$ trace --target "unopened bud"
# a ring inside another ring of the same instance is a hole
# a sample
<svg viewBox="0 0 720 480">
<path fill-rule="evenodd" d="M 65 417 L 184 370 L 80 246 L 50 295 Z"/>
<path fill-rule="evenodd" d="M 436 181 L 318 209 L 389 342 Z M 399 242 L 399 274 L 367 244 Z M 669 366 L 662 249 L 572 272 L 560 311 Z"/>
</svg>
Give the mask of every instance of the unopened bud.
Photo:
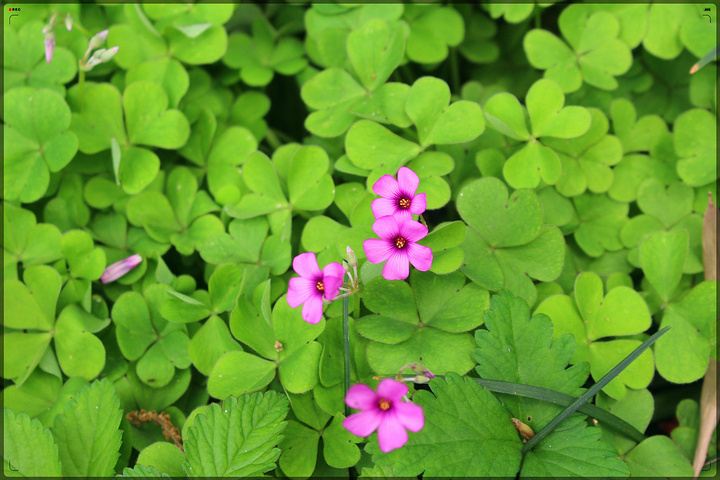
<svg viewBox="0 0 720 480">
<path fill-rule="evenodd" d="M 92 50 L 101 46 L 105 41 L 108 35 L 109 31 L 107 29 L 100 32 L 91 38 L 89 44 L 88 50 Z"/>
<path fill-rule="evenodd" d="M 342 262 L 342 265 L 346 273 L 350 273 L 352 272 L 352 268 L 349 265 L 344 259 Z"/>
<path fill-rule="evenodd" d="M 347 260 L 349 265 L 354 268 L 358 266 L 357 258 L 354 252 L 350 247 L 351 246 L 347 246 L 346 250 Z"/>
<path fill-rule="evenodd" d="M 54 32 L 49 32 L 45 37 L 45 52 L 46 62 L 51 62 L 55 46 L 55 37 Z"/>
<path fill-rule="evenodd" d="M 119 45 L 111 48 L 104 51 L 100 57 L 100 63 L 105 63 L 111 60 L 117 53 L 119 49 Z"/>
<path fill-rule="evenodd" d="M 70 13 L 68 13 L 65 18 L 65 25 L 68 31 L 71 31 L 72 29 L 73 24 L 73 20 Z"/>
</svg>

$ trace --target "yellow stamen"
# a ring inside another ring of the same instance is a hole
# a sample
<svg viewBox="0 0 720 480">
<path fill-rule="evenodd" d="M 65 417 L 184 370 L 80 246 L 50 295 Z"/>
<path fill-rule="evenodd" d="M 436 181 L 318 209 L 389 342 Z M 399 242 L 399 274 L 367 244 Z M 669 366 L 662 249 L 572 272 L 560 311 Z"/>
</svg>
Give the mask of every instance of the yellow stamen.
<svg viewBox="0 0 720 480">
<path fill-rule="evenodd" d="M 322 281 L 318 281 L 316 287 L 318 291 L 324 291 L 324 285 Z"/>
<path fill-rule="evenodd" d="M 395 244 L 398 249 L 401 249 L 405 247 L 407 243 L 406 239 L 405 239 L 402 237 L 397 237 L 395 241 Z"/>
<path fill-rule="evenodd" d="M 405 198 L 401 198 L 399 202 L 399 207 L 403 209 L 407 209 L 409 208 L 411 203 L 409 199 Z"/>
<path fill-rule="evenodd" d="M 390 402 L 384 399 L 381 399 L 379 403 L 379 406 L 381 410 L 385 411 L 389 409 L 390 407 Z"/>
</svg>

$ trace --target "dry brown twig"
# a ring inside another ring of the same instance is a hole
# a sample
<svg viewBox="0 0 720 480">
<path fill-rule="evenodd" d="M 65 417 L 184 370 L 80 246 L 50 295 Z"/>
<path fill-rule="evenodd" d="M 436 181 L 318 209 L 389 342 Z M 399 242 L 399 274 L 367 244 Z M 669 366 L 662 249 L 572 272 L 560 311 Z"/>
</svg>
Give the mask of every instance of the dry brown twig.
<svg viewBox="0 0 720 480">
<path fill-rule="evenodd" d="M 161 426 L 166 440 L 172 440 L 179 449 L 184 452 L 180 431 L 173 425 L 170 419 L 169 414 L 161 412 L 160 414 L 155 411 L 148 412 L 142 408 L 139 412 L 135 411 L 132 411 L 126 414 L 127 420 L 131 422 L 134 426 L 139 427 L 144 423 L 153 422 L 157 425 Z"/>
<path fill-rule="evenodd" d="M 698 442 L 693 463 L 694 478 L 698 477 L 705 463 L 712 434 L 718 422 L 717 406 L 717 361 L 710 358 L 703 384 L 700 403 L 701 421 L 698 434 Z M 703 235 L 703 257 L 705 273 L 705 280 L 717 280 L 718 247 L 717 242 L 717 222 L 718 210 L 714 203 L 711 195 L 709 195 L 709 202 L 704 216 Z"/>
</svg>

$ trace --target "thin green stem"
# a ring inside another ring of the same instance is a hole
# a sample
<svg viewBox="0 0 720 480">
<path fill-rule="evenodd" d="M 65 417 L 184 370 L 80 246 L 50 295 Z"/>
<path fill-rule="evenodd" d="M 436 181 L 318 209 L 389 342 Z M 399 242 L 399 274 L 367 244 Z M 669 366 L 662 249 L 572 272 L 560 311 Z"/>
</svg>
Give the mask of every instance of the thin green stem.
<svg viewBox="0 0 720 480">
<path fill-rule="evenodd" d="M 536 30 L 541 28 L 541 23 L 540 8 L 536 4 L 535 8 L 535 12 L 534 16 L 535 26 Z"/>
<path fill-rule="evenodd" d="M 273 130 L 268 128 L 266 132 L 266 138 L 268 142 L 273 150 L 277 150 L 282 144 Z"/>
<path fill-rule="evenodd" d="M 360 296 L 359 292 L 356 291 L 354 295 L 354 309 L 353 316 L 354 320 L 358 320 L 359 319 L 360 311 Z"/>
<path fill-rule="evenodd" d="M 586 403 L 619 374 L 643 352 L 653 344 L 659 338 L 669 330 L 671 325 L 657 332 L 649 338 L 638 347 L 613 368 L 595 384 L 568 406 L 559 414 L 554 418 L 538 433 L 529 440 L 524 446 L 522 450 L 523 459 L 525 454 L 550 433 L 562 422 L 575 412 Z"/>
<path fill-rule="evenodd" d="M 456 47 L 450 47 L 450 59 L 451 73 L 452 91 L 456 94 L 460 95 L 460 80 L 458 62 L 458 56 Z"/>
<path fill-rule="evenodd" d="M 78 105 L 79 111 L 82 111 L 83 103 L 83 98 L 85 78 L 85 72 L 81 64 L 79 70 L 78 93 Z"/>
<path fill-rule="evenodd" d="M 351 379 L 350 345 L 349 330 L 349 298 L 345 297 L 343 300 L 343 338 L 344 360 L 344 376 L 345 398 L 350 387 Z M 350 415 L 350 410 L 346 403 L 345 408 L 345 415 L 346 417 Z"/>
</svg>

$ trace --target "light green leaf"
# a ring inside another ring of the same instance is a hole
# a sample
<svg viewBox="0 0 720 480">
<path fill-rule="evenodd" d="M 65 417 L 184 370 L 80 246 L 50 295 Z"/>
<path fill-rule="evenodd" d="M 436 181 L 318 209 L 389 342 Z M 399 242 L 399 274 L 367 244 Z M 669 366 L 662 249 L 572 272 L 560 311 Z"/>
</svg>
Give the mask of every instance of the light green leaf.
<svg viewBox="0 0 720 480">
<path fill-rule="evenodd" d="M 51 430 L 59 449 L 59 457 L 62 464 L 63 476 L 101 476 L 106 477 L 114 474 L 114 467 L 119 455 L 122 433 L 119 428 L 122 417 L 119 399 L 111 382 L 105 379 L 95 382 L 81 391 L 75 400 L 68 402 L 63 414 L 56 417 L 54 426 Z"/>
<path fill-rule="evenodd" d="M 221 476 L 226 477 L 246 477 L 259 476 L 274 468 L 281 451 L 275 447 L 284 438 L 280 434 L 288 424 L 283 421 L 288 412 L 288 401 L 284 395 L 277 395 L 274 391 L 263 394 L 245 395 L 238 398 L 232 397 L 225 399 L 221 405 L 211 404 L 204 413 L 197 416 L 188 431 L 188 436 L 184 443 L 187 461 L 183 463 L 183 468 L 189 477 Z"/>
<path fill-rule="evenodd" d="M 3 456 L 6 464 L 5 471 L 6 475 L 8 470 L 19 472 L 21 476 L 30 477 L 62 477 L 61 466 L 58 456 L 58 449 L 49 430 L 44 430 L 39 420 L 32 420 L 23 412 L 16 416 L 10 409 L 3 409 L 4 418 L 3 422 L 4 428 L 4 449 Z"/>
</svg>

